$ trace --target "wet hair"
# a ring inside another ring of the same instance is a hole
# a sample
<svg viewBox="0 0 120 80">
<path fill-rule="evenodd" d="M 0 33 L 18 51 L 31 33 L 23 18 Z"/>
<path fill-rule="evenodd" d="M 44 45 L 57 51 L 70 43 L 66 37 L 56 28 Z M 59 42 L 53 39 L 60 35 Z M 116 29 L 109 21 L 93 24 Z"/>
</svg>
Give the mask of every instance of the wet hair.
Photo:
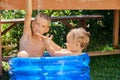
<svg viewBox="0 0 120 80">
<path fill-rule="evenodd" d="M 42 13 L 38 13 L 35 18 L 35 19 L 40 18 L 40 17 L 45 19 L 49 21 L 51 21 L 51 18 L 46 14 Z"/>
<path fill-rule="evenodd" d="M 70 37 L 67 39 L 70 39 L 74 41 L 78 41 L 80 43 L 80 47 L 83 49 L 85 49 L 89 43 L 89 39 L 90 33 L 88 32 L 83 28 L 74 28 L 76 29 L 72 29 L 68 34 L 67 37 Z"/>
</svg>

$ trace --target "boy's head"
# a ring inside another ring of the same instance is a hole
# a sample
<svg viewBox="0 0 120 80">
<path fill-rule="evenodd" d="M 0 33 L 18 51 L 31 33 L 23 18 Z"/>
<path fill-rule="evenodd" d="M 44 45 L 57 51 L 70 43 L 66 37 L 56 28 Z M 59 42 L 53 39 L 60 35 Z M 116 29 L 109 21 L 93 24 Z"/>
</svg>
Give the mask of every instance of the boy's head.
<svg viewBox="0 0 120 80">
<path fill-rule="evenodd" d="M 67 48 L 71 50 L 72 49 L 73 50 L 74 49 L 75 50 L 79 48 L 81 48 L 83 51 L 84 47 L 85 49 L 89 42 L 89 34 L 90 36 L 89 31 L 88 33 L 85 29 L 81 28 L 76 28 L 78 29 L 73 29 L 68 33 L 67 38 Z"/>
<path fill-rule="evenodd" d="M 32 27 L 33 33 L 37 34 L 35 35 L 42 34 L 43 34 L 49 31 L 49 27 L 51 19 L 50 21 L 50 17 L 45 14 L 40 13 L 36 15 L 35 19 L 32 23 Z"/>
</svg>

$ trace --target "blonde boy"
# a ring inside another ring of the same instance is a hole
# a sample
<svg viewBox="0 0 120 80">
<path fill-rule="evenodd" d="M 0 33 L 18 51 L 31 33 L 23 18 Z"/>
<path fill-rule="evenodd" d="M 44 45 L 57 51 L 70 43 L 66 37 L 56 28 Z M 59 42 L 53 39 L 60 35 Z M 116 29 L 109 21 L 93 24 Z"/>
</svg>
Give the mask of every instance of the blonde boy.
<svg viewBox="0 0 120 80">
<path fill-rule="evenodd" d="M 87 46 L 89 42 L 89 34 L 90 36 L 89 31 L 88 33 L 85 29 L 81 28 L 77 28 L 79 29 L 72 29 L 67 35 L 67 39 L 66 37 L 67 41 L 66 44 L 67 48 L 65 49 L 60 49 L 58 50 L 54 48 L 52 44 L 52 40 L 50 38 L 46 37 L 43 36 L 44 41 L 46 46 L 46 48 L 52 57 L 53 56 L 73 56 L 80 55 L 82 53 L 83 49 L 85 49 Z"/>
<path fill-rule="evenodd" d="M 27 52 L 29 57 L 39 57 L 43 55 L 45 48 L 45 47 L 42 37 L 38 36 L 40 35 L 44 35 L 43 34 L 49 31 L 50 19 L 51 18 L 44 14 L 39 14 L 34 18 L 36 19 L 32 22 L 32 26 L 31 24 L 32 10 L 32 0 L 27 0 L 26 17 L 25 15 L 24 27 L 23 34 L 20 40 L 20 44 L 19 49 L 20 47 L 19 51 L 25 51 Z M 24 56 L 23 52 L 21 55 L 19 52 L 19 56 L 25 57 Z"/>
</svg>

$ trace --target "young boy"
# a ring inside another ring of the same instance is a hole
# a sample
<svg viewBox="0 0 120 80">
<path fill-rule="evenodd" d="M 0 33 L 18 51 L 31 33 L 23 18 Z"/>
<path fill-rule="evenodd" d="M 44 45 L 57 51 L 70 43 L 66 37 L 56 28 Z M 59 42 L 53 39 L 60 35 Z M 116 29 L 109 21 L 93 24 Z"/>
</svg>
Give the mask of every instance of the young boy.
<svg viewBox="0 0 120 80">
<path fill-rule="evenodd" d="M 38 36 L 40 35 L 44 35 L 43 34 L 49 31 L 50 19 L 51 18 L 44 14 L 38 14 L 35 18 L 35 19 L 32 23 L 32 30 L 30 26 L 31 26 L 32 8 L 32 0 L 27 0 L 26 17 L 25 15 L 24 27 L 23 34 L 20 40 L 20 44 L 19 49 L 20 47 L 19 51 L 25 51 L 27 52 L 29 57 L 39 57 L 43 55 L 45 48 L 45 47 L 42 37 Z M 19 57 L 20 56 L 24 57 L 24 54 L 19 53 Z"/>
<path fill-rule="evenodd" d="M 53 56 L 73 56 L 80 55 L 81 54 L 83 49 L 85 49 L 89 42 L 89 34 L 90 36 L 89 31 L 88 33 L 85 29 L 81 28 L 77 28 L 79 29 L 74 29 L 70 31 L 67 35 L 67 39 L 66 37 L 67 41 L 66 45 L 68 47 L 65 49 L 58 49 L 60 50 L 55 49 L 53 45 L 51 44 L 53 43 L 51 39 L 47 37 L 43 36 L 44 41 L 46 46 L 46 48 L 52 57 Z"/>
</svg>

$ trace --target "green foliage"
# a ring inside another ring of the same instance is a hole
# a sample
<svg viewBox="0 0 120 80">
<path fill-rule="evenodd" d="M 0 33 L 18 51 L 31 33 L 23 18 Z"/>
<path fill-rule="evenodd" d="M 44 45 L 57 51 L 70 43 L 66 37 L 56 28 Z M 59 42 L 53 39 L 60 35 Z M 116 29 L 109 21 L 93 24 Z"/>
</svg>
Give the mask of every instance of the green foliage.
<svg viewBox="0 0 120 80">
<path fill-rule="evenodd" d="M 53 38 L 53 39 L 55 42 L 57 44 L 64 48 L 65 46 L 65 44 L 64 44 L 66 41 L 66 36 L 69 30 L 67 26 L 62 26 L 64 25 L 59 24 L 59 22 L 54 22 L 56 23 L 52 23 L 50 29 L 49 34 L 54 35 Z"/>
<path fill-rule="evenodd" d="M 113 31 L 113 11 L 105 11 L 107 10 L 103 11 L 105 10 L 101 11 L 103 10 L 99 11 L 88 11 L 84 10 L 86 11 L 82 11 L 82 14 L 88 14 L 86 15 L 91 14 L 99 14 L 104 16 L 104 17 L 103 19 L 99 19 L 91 20 L 87 21 L 87 24 L 91 25 L 86 29 L 90 32 L 91 36 L 90 34 L 90 43 L 87 49 L 87 51 L 104 51 L 102 50 L 106 51 L 113 50 L 112 43 L 113 39 L 112 41 L 113 37 L 113 35 L 111 35 Z"/>
<path fill-rule="evenodd" d="M 17 52 L 18 50 L 18 46 L 19 40 L 22 34 L 23 24 L 19 24 L 17 25 L 12 29 L 2 36 L 2 44 L 4 47 L 2 50 L 3 54 L 1 55 L 5 56 L 8 56 L 12 54 Z M 2 17 L 2 19 L 9 19 L 20 18 L 24 18 L 25 12 L 24 10 L 3 10 L 5 11 L 1 11 Z M 7 27 L 11 25 L 12 24 L 3 24 L 2 27 L 2 31 L 6 29 Z M 7 46 L 10 45 L 9 47 Z"/>
<path fill-rule="evenodd" d="M 10 68 L 9 64 L 6 62 L 2 62 L 2 66 L 5 66 L 3 67 L 4 71 L 8 71 Z"/>
<path fill-rule="evenodd" d="M 39 11 L 35 10 L 33 12 L 33 17 L 35 17 L 39 12 L 41 13 L 45 13 L 49 15 L 50 16 L 62 16 L 77 15 L 81 15 L 98 14 L 102 15 L 105 17 L 102 19 L 88 20 L 87 23 L 90 26 L 86 28 L 90 33 L 91 34 L 90 39 L 90 43 L 88 47 L 85 51 L 96 51 L 100 50 L 102 51 L 113 50 L 112 43 L 112 39 L 113 35 L 111 35 L 113 31 L 112 25 L 113 25 L 112 18 L 113 20 L 113 11 L 99 10 L 100 11 L 94 10 L 43 10 Z M 10 55 L 10 54 L 18 51 L 19 47 L 19 40 L 22 34 L 23 28 L 23 23 L 17 25 L 12 29 L 6 33 L 6 34 L 2 36 L 2 44 L 5 45 L 13 45 L 14 47 L 10 50 L 6 51 L 6 49 L 3 49 L 3 56 L 6 55 L 6 56 Z M 54 35 L 53 40 L 59 45 L 63 47 L 65 47 L 64 43 L 66 42 L 66 36 L 70 29 L 66 26 L 62 24 L 58 21 L 56 22 L 52 22 L 50 28 L 49 34 Z M 20 18 L 24 18 L 25 14 L 25 11 L 23 10 L 3 10 L 5 11 L 1 11 L 2 17 L 2 19 L 7 19 Z M 76 24 L 79 22 L 78 21 L 70 21 L 68 22 L 76 26 L 80 26 Z M 4 30 L 11 24 L 5 24 L 3 25 L 2 26 L 2 30 Z"/>
<path fill-rule="evenodd" d="M 9 19 L 20 18 L 24 18 L 25 12 L 24 10 L 3 10 L 1 11 L 2 17 L 2 19 Z"/>
</svg>

